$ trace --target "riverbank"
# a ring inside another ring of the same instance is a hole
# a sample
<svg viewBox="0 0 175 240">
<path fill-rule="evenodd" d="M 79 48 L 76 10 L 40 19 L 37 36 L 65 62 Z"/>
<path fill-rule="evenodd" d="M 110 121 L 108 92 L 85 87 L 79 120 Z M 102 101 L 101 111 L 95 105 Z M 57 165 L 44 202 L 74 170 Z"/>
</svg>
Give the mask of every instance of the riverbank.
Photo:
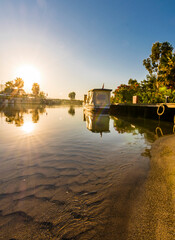
<svg viewBox="0 0 175 240">
<path fill-rule="evenodd" d="M 82 100 L 78 100 L 74 99 L 75 100 L 63 99 L 44 99 L 43 102 L 44 103 L 47 105 L 80 105 L 80 107 L 83 103 L 83 102 Z"/>
<path fill-rule="evenodd" d="M 12 105 L 21 104 L 33 104 L 33 105 L 37 104 L 37 105 L 39 104 L 51 106 L 54 105 L 76 105 L 81 106 L 83 102 L 82 100 L 70 99 L 61 99 L 47 98 L 43 98 L 35 97 L 37 98 L 31 97 L 16 97 L 10 98 L 10 97 L 8 98 L 0 98 L 0 106 Z"/>
<path fill-rule="evenodd" d="M 152 145 L 151 154 L 150 167 L 150 171 L 147 179 L 141 189 L 136 201 L 133 201 L 133 207 L 131 216 L 128 227 L 128 235 L 127 239 L 139 239 L 152 240 L 156 239 L 165 240 L 171 240 L 175 239 L 175 176 L 175 135 L 170 135 L 159 139 Z"/>
</svg>

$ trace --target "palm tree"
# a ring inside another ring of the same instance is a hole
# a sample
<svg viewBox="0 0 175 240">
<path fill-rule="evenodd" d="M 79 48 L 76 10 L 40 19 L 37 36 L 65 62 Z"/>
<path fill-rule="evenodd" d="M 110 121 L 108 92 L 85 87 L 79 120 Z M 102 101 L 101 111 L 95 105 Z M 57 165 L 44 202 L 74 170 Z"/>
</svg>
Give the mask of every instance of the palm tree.
<svg viewBox="0 0 175 240">
<path fill-rule="evenodd" d="M 32 90 L 33 94 L 36 96 L 38 96 L 40 92 L 40 87 L 38 83 L 33 83 Z"/>
<path fill-rule="evenodd" d="M 15 80 L 14 86 L 18 88 L 19 89 L 24 87 L 24 81 L 21 79 L 23 78 L 17 77 Z"/>
</svg>

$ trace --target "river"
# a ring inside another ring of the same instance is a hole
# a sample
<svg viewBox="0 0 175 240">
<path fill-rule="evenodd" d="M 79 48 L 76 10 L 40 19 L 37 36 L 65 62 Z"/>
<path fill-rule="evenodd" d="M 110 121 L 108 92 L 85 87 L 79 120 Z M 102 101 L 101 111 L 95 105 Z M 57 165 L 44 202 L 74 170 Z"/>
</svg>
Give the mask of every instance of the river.
<svg viewBox="0 0 175 240">
<path fill-rule="evenodd" d="M 68 106 L 53 107 L 33 106 L 7 106 L 0 111 L 0 166 L 0 239 L 60 239 L 64 240 L 101 239 L 127 239 L 128 233 L 128 225 L 131 218 L 133 202 L 139 197 L 139 191 L 146 181 L 150 168 L 150 148 L 155 139 L 165 134 L 172 133 L 173 125 L 168 123 L 160 123 L 156 121 L 130 118 L 122 118 L 115 116 L 88 113 L 84 113 L 82 107 Z"/>
</svg>

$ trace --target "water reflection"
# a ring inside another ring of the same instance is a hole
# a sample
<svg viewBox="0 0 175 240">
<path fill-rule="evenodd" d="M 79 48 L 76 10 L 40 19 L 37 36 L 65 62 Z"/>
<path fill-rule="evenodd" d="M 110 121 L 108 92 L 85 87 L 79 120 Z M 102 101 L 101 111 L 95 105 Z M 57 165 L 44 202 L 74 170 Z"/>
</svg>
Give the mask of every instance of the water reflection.
<svg viewBox="0 0 175 240">
<path fill-rule="evenodd" d="M 30 113 L 32 114 L 32 119 L 33 123 L 37 123 L 39 120 L 39 113 L 42 113 L 38 111 L 40 110 L 38 109 L 34 109 L 33 111 L 32 109 Z"/>
<path fill-rule="evenodd" d="M 39 115 L 45 113 L 46 111 L 45 106 L 39 105 L 30 106 L 26 105 L 20 105 L 16 106 L 7 106 L 2 109 L 1 110 L 1 114 L 4 114 L 5 118 L 5 121 L 10 124 L 14 124 L 18 127 L 20 127 L 24 125 L 25 124 L 24 129 L 28 129 L 25 126 L 29 125 L 31 126 L 31 122 L 30 124 L 24 122 L 24 115 L 27 114 L 27 115 L 31 115 L 33 124 L 34 123 L 37 123 L 39 120 Z M 29 128 L 31 129 L 31 127 Z"/>
<path fill-rule="evenodd" d="M 68 111 L 69 114 L 73 116 L 75 115 L 75 108 L 72 106 L 70 106 L 70 109 Z"/>
<path fill-rule="evenodd" d="M 15 124 L 18 127 L 22 126 L 24 122 L 23 116 L 23 112 L 19 111 L 17 111 L 14 109 L 10 109 L 7 107 L 6 109 L 5 107 L 4 114 L 6 117 L 6 119 L 5 119 L 7 123 L 11 124 Z"/>
<path fill-rule="evenodd" d="M 175 125 L 172 123 L 153 120 L 140 118 L 123 117 L 119 116 L 118 117 L 114 116 L 109 116 L 107 113 L 106 115 L 97 113 L 97 112 L 84 111 L 83 116 L 86 123 L 86 125 L 87 129 L 95 133 L 100 133 L 100 134 L 108 132 L 110 132 L 109 128 L 110 124 L 110 119 L 113 120 L 113 127 L 119 134 L 130 133 L 134 135 L 144 135 L 145 139 L 146 139 L 150 142 L 151 142 L 157 138 L 169 134 L 174 134 Z"/>
<path fill-rule="evenodd" d="M 25 133 L 29 133 L 33 132 L 34 128 L 34 123 L 30 121 L 26 122 L 25 122 L 22 127 L 22 129 Z"/>
<path fill-rule="evenodd" d="M 151 139 L 155 139 L 162 136 L 169 134 L 174 134 L 175 125 L 172 123 L 165 122 L 139 118 L 124 117 L 118 116 L 109 116 L 109 114 L 102 114 L 86 111 L 83 112 L 84 121 L 86 122 L 86 126 L 88 130 L 95 133 L 100 133 L 102 136 L 102 133 L 109 133 L 110 119 L 114 120 L 113 121 L 113 126 L 116 131 L 120 134 L 128 133 L 137 134 L 144 134 L 146 138 Z M 33 123 L 38 123 L 41 115 L 45 112 L 47 116 L 46 107 L 41 105 L 35 105 L 31 106 L 25 105 L 12 106 L 8 106 L 1 109 L 1 116 L 5 115 L 5 120 L 7 123 L 16 125 L 18 127 L 23 127 L 22 129 L 26 132 L 31 132 L 34 130 Z M 76 115 L 75 114 L 75 107 L 71 105 L 67 112 L 72 116 Z M 26 114 L 29 118 L 31 115 L 31 121 L 23 119 Z"/>
<path fill-rule="evenodd" d="M 131 124 L 129 123 L 131 122 L 127 122 L 121 119 L 119 119 L 115 117 L 114 118 L 114 128 L 117 132 L 121 134 L 126 133 L 136 133 L 136 129 L 135 125 Z"/>
<path fill-rule="evenodd" d="M 144 135 L 145 139 L 151 142 L 156 139 L 165 135 L 172 134 L 174 134 L 174 123 L 168 122 L 159 121 L 147 119 L 139 118 L 124 117 L 118 116 L 119 117 L 113 116 L 112 117 L 112 118 L 114 121 L 113 125 L 115 130 L 119 133 L 121 134 L 126 133 L 139 134 Z"/>
<path fill-rule="evenodd" d="M 47 108 L 48 118 L 45 113 L 46 108 L 38 106 L 5 108 L 1 113 L 2 121 L 0 128 L 1 135 L 0 142 L 0 163 L 0 239 L 40 239 L 44 240 L 53 239 L 107 240 L 128 239 L 123 234 L 127 234 L 129 218 L 132 212 L 131 197 L 135 198 L 134 190 L 143 183 L 149 169 L 149 161 L 147 157 L 150 153 L 144 148 L 150 148 L 149 142 L 153 141 L 156 137 L 155 130 L 159 122 L 141 119 L 130 119 L 90 113 L 83 114 L 87 129 L 82 119 L 82 108 L 71 109 L 71 107 Z M 16 125 L 15 119 L 23 119 L 21 130 L 27 133 L 34 133 L 31 138 L 23 134 L 18 135 L 18 128 L 12 128 L 8 123 L 7 118 Z M 170 124 L 159 123 L 164 134 L 172 132 L 169 128 Z M 104 138 L 99 138 L 98 133 L 109 132 Z M 36 122 L 40 131 L 35 131 Z M 97 134 L 88 134 L 90 130 Z M 72 117 L 76 111 L 76 117 Z"/>
<path fill-rule="evenodd" d="M 102 137 L 102 133 L 106 133 L 110 132 L 109 129 L 109 123 L 110 119 L 108 114 L 104 115 L 104 114 L 95 113 L 93 112 L 85 111 L 84 114 L 84 121 L 86 121 L 86 125 L 87 129 L 95 133 L 100 133 Z"/>
</svg>

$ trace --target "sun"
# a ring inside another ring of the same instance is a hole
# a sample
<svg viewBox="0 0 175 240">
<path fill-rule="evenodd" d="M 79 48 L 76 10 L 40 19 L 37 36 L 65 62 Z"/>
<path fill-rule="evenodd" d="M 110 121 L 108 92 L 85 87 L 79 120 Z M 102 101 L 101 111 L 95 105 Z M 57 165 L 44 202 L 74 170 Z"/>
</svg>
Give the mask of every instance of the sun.
<svg viewBox="0 0 175 240">
<path fill-rule="evenodd" d="M 40 84 L 41 80 L 41 75 L 40 73 L 34 66 L 30 65 L 23 65 L 21 66 L 17 69 L 15 74 L 17 78 L 18 77 L 19 77 L 23 79 L 24 83 L 24 89 L 28 92 L 30 92 L 32 88 L 33 83 L 37 83 Z"/>
<path fill-rule="evenodd" d="M 26 121 L 22 127 L 22 130 L 27 134 L 32 133 L 30 132 L 34 131 L 34 123 L 29 121 L 27 123 Z"/>
</svg>

